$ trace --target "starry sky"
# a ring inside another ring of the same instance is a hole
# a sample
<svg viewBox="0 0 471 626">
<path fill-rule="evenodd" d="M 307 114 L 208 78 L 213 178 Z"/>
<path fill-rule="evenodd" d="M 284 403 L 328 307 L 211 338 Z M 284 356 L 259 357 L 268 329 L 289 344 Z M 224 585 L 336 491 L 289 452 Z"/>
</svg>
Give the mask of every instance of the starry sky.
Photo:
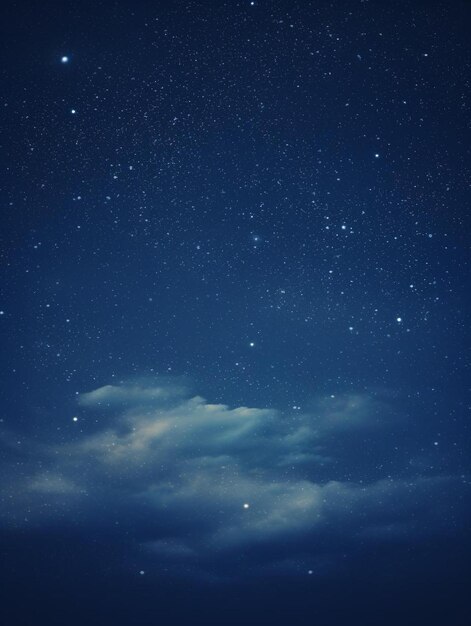
<svg viewBox="0 0 471 626">
<path fill-rule="evenodd" d="M 465 1 L 316 0 L 30 1 L 1 3 L 0 165 L 1 215 L 0 368 L 0 619 L 9 626 L 243 624 L 301 626 L 402 624 L 463 626 L 469 613 L 470 502 L 469 362 L 469 98 L 471 5 Z"/>
</svg>

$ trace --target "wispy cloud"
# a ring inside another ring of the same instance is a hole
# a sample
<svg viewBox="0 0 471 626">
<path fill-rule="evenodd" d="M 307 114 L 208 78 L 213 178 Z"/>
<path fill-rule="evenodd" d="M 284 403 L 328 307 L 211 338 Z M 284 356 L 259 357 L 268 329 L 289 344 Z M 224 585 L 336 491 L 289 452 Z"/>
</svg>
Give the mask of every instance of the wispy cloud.
<svg viewBox="0 0 471 626">
<path fill-rule="evenodd" d="M 141 406 L 150 403 L 160 402 L 164 399 L 178 397 L 180 393 L 183 393 L 183 389 L 175 385 L 168 385 L 150 386 L 127 383 L 120 385 L 106 385 L 91 391 L 79 395 L 78 400 L 80 405 L 91 407 L 96 406 L 100 407 L 104 406 L 125 405 Z"/>
<path fill-rule="evenodd" d="M 95 410 L 106 404 L 113 413 L 107 427 L 87 435 L 86 417 L 80 438 L 42 449 L 40 473 L 36 469 L 39 452 L 32 452 L 21 477 L 16 477 L 3 518 L 3 524 L 21 523 L 22 517 L 37 524 L 63 521 L 80 509 L 81 520 L 88 525 L 110 516 L 115 524 L 117 517 L 130 527 L 150 554 L 159 555 L 155 565 L 177 573 L 211 569 L 213 575 L 227 575 L 226 561 L 242 550 L 249 553 L 270 546 L 271 559 L 264 559 L 264 568 L 255 560 L 251 571 L 279 571 L 283 563 L 320 562 L 319 572 L 325 570 L 326 556 L 316 548 L 322 538 L 341 535 L 343 543 L 397 539 L 420 531 L 421 519 L 428 533 L 445 525 L 434 511 L 436 497 L 450 502 L 450 516 L 462 516 L 459 501 L 463 485 L 460 477 L 415 475 L 358 480 L 340 479 L 333 470 L 341 462 L 348 472 L 349 459 L 339 459 L 330 449 L 332 436 L 349 438 L 352 432 L 367 433 L 391 420 L 392 410 L 384 403 L 362 393 L 317 401 L 310 412 L 288 416 L 274 410 L 211 404 L 199 396 L 185 397 L 180 386 L 125 384 L 118 386 L 108 385 L 78 396 L 82 410 Z M 4 471 L 4 482 L 13 481 L 12 472 Z M 284 554 L 286 544 L 292 545 L 292 555 Z M 327 561 L 336 560 L 334 547 Z M 285 571 L 298 569 L 290 566 Z"/>
</svg>

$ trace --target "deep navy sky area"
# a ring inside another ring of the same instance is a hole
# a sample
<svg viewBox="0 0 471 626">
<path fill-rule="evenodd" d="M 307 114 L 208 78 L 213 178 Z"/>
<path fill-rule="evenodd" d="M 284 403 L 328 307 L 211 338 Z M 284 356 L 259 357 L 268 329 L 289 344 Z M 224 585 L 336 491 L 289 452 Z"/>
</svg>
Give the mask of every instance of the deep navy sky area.
<svg viewBox="0 0 471 626">
<path fill-rule="evenodd" d="M 471 485 L 469 409 L 470 221 L 469 217 L 471 4 L 465 1 L 373 0 L 289 1 L 5 1 L 0 10 L 0 253 L 0 623 L 9 626 L 170 626 L 243 624 L 262 626 L 465 626 L 469 613 Z"/>
</svg>

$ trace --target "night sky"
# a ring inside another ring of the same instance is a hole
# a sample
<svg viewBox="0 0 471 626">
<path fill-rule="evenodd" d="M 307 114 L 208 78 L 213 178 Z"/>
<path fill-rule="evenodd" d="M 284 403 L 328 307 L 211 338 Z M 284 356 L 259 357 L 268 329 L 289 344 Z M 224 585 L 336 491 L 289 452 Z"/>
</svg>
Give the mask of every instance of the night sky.
<svg viewBox="0 0 471 626">
<path fill-rule="evenodd" d="M 464 626 L 470 611 L 470 534 L 469 323 L 470 3 L 465 1 L 373 0 L 224 0 L 24 2 L 4 1 L 0 10 L 1 365 L 0 430 L 0 622 L 6 626 L 177 626 L 204 625 L 337 626 Z"/>
</svg>

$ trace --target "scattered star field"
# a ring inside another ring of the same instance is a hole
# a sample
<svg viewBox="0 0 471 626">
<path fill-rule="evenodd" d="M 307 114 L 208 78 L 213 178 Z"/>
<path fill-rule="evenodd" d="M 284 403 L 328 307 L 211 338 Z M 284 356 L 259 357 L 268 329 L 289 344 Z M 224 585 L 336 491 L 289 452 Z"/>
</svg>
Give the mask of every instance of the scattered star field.
<svg viewBox="0 0 471 626">
<path fill-rule="evenodd" d="M 374 625 L 463 626 L 467 623 L 470 540 L 469 320 L 470 4 L 464 1 L 380 0 L 296 1 L 122 0 L 36 3 L 24 0 L 2 3 L 0 127 L 2 209 L 0 309 L 1 372 L 0 459 L 0 621 L 10 626 L 96 625 Z"/>
</svg>

